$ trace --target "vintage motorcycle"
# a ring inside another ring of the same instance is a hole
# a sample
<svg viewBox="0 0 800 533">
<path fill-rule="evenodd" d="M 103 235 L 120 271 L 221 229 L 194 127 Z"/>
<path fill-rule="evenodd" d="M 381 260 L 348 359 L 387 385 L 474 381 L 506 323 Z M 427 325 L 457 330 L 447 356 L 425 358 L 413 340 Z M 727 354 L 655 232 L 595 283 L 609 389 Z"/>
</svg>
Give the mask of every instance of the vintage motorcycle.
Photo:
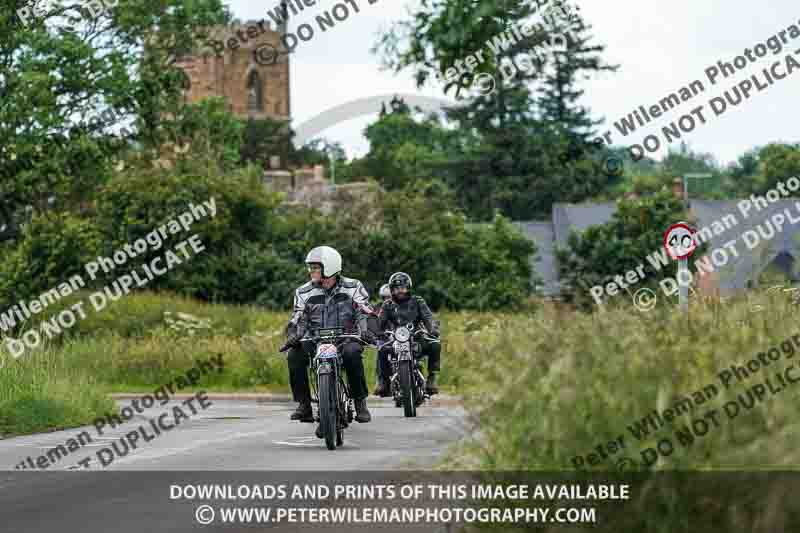
<svg viewBox="0 0 800 533">
<path fill-rule="evenodd" d="M 440 339 L 430 336 L 424 328 L 416 328 L 410 323 L 405 326 L 399 326 L 393 331 L 385 331 L 387 343 L 391 343 L 393 349 L 389 355 L 389 360 L 392 370 L 390 381 L 390 388 L 396 407 L 404 407 L 404 417 L 416 417 L 416 408 L 424 403 L 425 399 L 431 397 L 425 392 L 426 386 L 426 381 L 423 374 L 420 360 L 422 356 L 420 343 L 416 341 L 421 337 L 430 342 L 440 343 Z"/>
<path fill-rule="evenodd" d="M 315 331 L 313 335 L 307 336 L 303 340 L 315 343 L 316 351 L 309 367 L 309 379 L 312 401 L 317 407 L 314 418 L 320 425 L 320 429 L 328 450 L 335 450 L 337 446 L 342 446 L 344 431 L 354 420 L 354 402 L 344 376 L 341 345 L 347 340 L 354 340 L 362 344 L 367 344 L 358 334 L 344 334 L 344 328 L 323 328 Z"/>
</svg>

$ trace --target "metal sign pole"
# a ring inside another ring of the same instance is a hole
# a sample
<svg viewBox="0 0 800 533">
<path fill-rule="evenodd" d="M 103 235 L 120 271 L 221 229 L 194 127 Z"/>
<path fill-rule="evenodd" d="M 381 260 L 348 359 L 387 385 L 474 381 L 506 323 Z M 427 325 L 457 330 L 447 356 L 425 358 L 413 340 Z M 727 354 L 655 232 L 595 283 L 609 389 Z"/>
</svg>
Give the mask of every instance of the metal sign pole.
<svg viewBox="0 0 800 533">
<path fill-rule="evenodd" d="M 671 258 L 678 261 L 678 266 L 676 275 L 678 284 L 679 306 L 682 313 L 688 315 L 688 296 L 689 286 L 692 278 L 688 265 L 688 257 L 690 257 L 696 247 L 696 242 L 693 237 L 694 231 L 686 222 L 679 222 L 670 226 L 665 233 L 663 242 L 665 247 Z M 689 239 L 689 245 L 684 244 L 686 239 Z"/>
<path fill-rule="evenodd" d="M 678 273 L 679 297 L 679 303 L 681 311 L 685 313 L 688 311 L 688 283 L 685 282 L 689 280 L 688 260 L 685 258 L 678 261 Z"/>
</svg>

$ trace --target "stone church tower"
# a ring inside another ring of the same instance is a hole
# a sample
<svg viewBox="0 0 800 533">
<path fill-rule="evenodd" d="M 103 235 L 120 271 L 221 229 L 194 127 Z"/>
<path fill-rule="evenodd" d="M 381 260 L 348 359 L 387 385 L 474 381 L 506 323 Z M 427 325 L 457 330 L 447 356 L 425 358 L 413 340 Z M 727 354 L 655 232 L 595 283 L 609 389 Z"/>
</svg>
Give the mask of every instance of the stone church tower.
<svg viewBox="0 0 800 533">
<path fill-rule="evenodd" d="M 204 98 L 215 96 L 226 97 L 231 113 L 243 119 L 252 118 L 290 121 L 289 56 L 280 41 L 281 31 L 286 31 L 283 25 L 276 30 L 271 28 L 269 22 L 249 21 L 245 24 L 236 26 L 217 26 L 210 30 L 210 41 L 215 43 L 216 50 L 210 45 L 196 55 L 185 56 L 179 59 L 176 65 L 184 70 L 188 78 L 187 101 L 194 103 Z"/>
</svg>

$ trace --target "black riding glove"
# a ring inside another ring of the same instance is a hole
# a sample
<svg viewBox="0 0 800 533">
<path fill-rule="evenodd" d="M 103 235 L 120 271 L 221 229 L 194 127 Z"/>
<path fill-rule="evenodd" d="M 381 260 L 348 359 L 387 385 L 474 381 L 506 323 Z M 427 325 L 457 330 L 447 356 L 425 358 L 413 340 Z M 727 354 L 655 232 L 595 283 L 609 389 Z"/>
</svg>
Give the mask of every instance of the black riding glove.
<svg viewBox="0 0 800 533">
<path fill-rule="evenodd" d="M 293 336 L 288 339 L 284 345 L 279 348 L 279 352 L 285 352 L 294 347 L 300 344 L 300 338 L 295 336 Z"/>
<path fill-rule="evenodd" d="M 367 343 L 372 344 L 376 344 L 377 338 L 373 332 L 368 329 L 366 331 L 362 332 L 362 337 Z"/>
</svg>

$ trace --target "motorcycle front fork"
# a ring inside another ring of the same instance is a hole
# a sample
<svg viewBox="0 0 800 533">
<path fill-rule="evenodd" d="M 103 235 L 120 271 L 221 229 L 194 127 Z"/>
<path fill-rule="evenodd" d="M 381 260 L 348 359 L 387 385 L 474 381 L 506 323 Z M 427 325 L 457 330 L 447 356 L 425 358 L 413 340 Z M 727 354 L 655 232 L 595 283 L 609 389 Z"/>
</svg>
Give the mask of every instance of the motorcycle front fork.
<svg viewBox="0 0 800 533">
<path fill-rule="evenodd" d="M 344 416 L 345 421 L 344 428 L 348 427 L 354 420 L 355 414 L 354 400 L 348 393 L 346 396 L 347 400 L 344 406 L 345 411 Z M 319 401 L 312 399 L 312 403 L 316 404 L 313 410 L 313 418 L 316 423 L 320 423 L 321 421 L 319 406 Z M 339 368 L 338 377 L 339 382 L 338 386 L 344 390 L 346 386 L 340 369 Z M 312 393 L 312 397 L 316 393 L 316 389 Z"/>
<path fill-rule="evenodd" d="M 398 398 L 401 394 L 399 380 L 398 362 L 391 362 L 393 373 L 390 379 L 390 389 L 394 394 Z M 418 361 L 415 361 L 414 374 L 416 379 L 419 380 L 420 387 L 424 393 L 424 398 L 430 398 L 430 395 L 425 392 L 427 381 L 425 378 L 420 365 Z"/>
</svg>

